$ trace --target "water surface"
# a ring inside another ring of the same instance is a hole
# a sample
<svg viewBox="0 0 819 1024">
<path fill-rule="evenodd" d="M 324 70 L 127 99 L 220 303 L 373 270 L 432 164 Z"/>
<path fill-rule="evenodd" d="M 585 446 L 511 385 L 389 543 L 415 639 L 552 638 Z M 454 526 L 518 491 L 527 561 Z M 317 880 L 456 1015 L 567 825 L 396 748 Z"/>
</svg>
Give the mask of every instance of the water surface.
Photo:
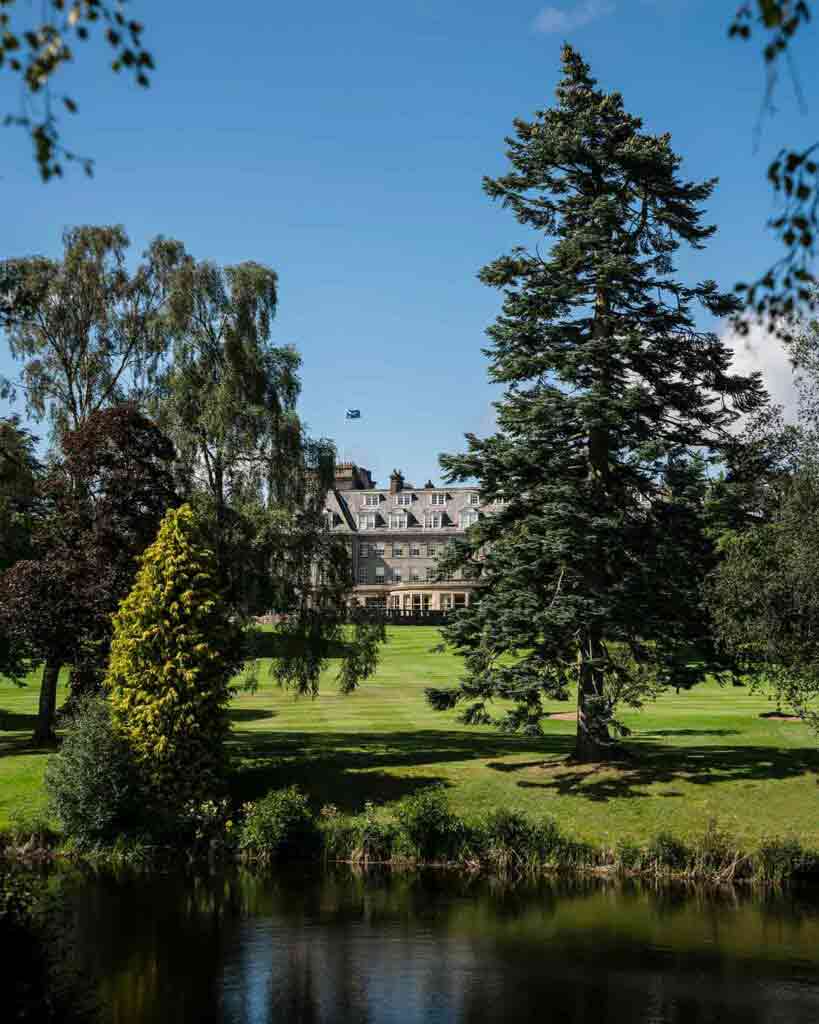
<svg viewBox="0 0 819 1024">
<path fill-rule="evenodd" d="M 745 892 L 704 893 L 610 882 L 508 886 L 438 873 L 358 875 L 346 869 L 324 874 L 300 872 L 90 876 L 78 873 L 65 876 L 58 883 L 76 929 L 75 951 L 80 969 L 96 978 L 105 1021 L 115 1024 L 233 1024 L 366 1022 L 372 1024 L 526 1021 L 572 1024 L 819 1024 L 819 893 L 807 891 L 757 897 Z"/>
</svg>

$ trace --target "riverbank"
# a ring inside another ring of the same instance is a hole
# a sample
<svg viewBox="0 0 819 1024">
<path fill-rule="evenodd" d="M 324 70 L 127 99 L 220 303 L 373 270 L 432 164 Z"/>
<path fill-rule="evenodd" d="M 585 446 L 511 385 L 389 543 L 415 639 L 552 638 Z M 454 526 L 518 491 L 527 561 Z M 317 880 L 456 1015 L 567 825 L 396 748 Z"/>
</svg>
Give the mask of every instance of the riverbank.
<svg viewBox="0 0 819 1024">
<path fill-rule="evenodd" d="M 237 805 L 293 783 L 310 795 L 315 810 L 333 804 L 343 817 L 361 815 L 368 800 L 387 818 L 400 800 L 437 784 L 446 788 L 454 812 L 474 821 L 503 806 L 535 820 L 553 818 L 565 834 L 603 849 L 614 849 L 620 841 L 645 846 L 668 827 L 687 844 L 704 834 L 712 818 L 745 850 L 754 851 L 771 836 L 795 839 L 808 849 L 819 849 L 819 753 L 816 739 L 802 723 L 760 717 L 776 708 L 763 696 L 710 682 L 689 692 L 665 694 L 642 712 L 623 715 L 633 734 L 627 742 L 631 760 L 615 766 L 574 766 L 569 760 L 575 722 L 565 718 L 548 719 L 541 739 L 503 735 L 491 729 L 462 726 L 453 713 L 435 713 L 424 704 L 423 689 L 456 681 L 461 666 L 453 654 L 432 652 L 440 636 L 434 628 L 391 628 L 378 671 L 356 694 L 341 698 L 334 689 L 333 667 L 325 674 L 319 699 L 298 699 L 278 689 L 267 676 L 269 660 L 261 659 L 256 693 L 239 693 L 233 702 L 231 751 L 236 767 L 230 790 Z M 50 752 L 31 747 L 29 740 L 38 693 L 35 684 L 21 690 L 0 680 L 0 829 L 8 827 L 15 815 L 30 813 L 43 803 L 42 776 Z M 571 706 L 556 703 L 549 708 L 557 714 L 571 713 Z"/>
</svg>

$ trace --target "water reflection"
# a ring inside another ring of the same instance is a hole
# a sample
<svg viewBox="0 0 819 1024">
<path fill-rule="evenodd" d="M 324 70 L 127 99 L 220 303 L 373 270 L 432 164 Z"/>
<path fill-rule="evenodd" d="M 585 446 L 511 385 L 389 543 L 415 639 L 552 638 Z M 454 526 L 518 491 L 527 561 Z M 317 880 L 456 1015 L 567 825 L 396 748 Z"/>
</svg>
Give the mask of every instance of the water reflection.
<svg viewBox="0 0 819 1024">
<path fill-rule="evenodd" d="M 209 875 L 63 876 L 59 883 L 76 922 L 78 965 L 97 976 L 107 1020 L 119 1024 L 151 1024 L 162 1021 L 234 1024 L 366 1022 L 370 1024 L 539 1021 L 567 1024 L 816 1024 L 819 1019 L 819 896 L 812 894 L 757 897 L 733 890 L 717 895 L 628 884 L 547 882 L 511 888 L 489 882 L 435 873 L 360 876 L 343 869 L 323 876 L 294 872 L 265 877 L 242 872 Z"/>
</svg>

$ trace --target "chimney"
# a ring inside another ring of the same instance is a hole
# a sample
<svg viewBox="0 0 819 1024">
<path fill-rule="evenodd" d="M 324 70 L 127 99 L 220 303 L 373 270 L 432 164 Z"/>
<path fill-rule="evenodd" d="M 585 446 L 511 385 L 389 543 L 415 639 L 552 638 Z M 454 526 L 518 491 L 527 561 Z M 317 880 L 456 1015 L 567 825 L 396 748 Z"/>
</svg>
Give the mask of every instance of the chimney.
<svg viewBox="0 0 819 1024">
<path fill-rule="evenodd" d="M 390 484 L 389 488 L 390 494 L 396 494 L 401 491 L 404 485 L 404 478 L 400 471 L 396 469 L 394 469 L 390 476 Z"/>
</svg>

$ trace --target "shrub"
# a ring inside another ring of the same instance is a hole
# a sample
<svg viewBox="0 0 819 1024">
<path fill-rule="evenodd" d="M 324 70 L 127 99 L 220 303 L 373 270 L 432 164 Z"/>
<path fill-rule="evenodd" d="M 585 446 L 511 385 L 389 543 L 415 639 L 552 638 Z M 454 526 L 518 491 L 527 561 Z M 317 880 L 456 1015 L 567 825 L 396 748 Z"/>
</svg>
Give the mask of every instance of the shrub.
<svg viewBox="0 0 819 1024">
<path fill-rule="evenodd" d="M 805 854 L 803 848 L 797 839 L 775 837 L 763 842 L 753 858 L 754 870 L 754 877 L 757 881 L 778 883 L 788 879 L 801 870 Z"/>
<path fill-rule="evenodd" d="M 310 809 L 307 798 L 296 786 L 272 792 L 255 803 L 246 805 L 246 816 L 239 833 L 239 848 L 248 859 L 265 862 L 281 859 L 312 856 L 318 854 L 322 837 L 315 818 Z"/>
<path fill-rule="evenodd" d="M 81 848 L 112 841 L 119 833 L 128 831 L 137 826 L 141 816 L 141 794 L 133 758 L 127 743 L 114 729 L 108 704 L 101 697 L 91 697 L 81 700 L 58 753 L 50 761 L 45 774 L 45 785 L 51 807 L 60 821 L 67 836 Z"/>
<path fill-rule="evenodd" d="M 688 863 L 690 858 L 689 850 L 683 842 L 667 832 L 661 832 L 650 842 L 646 852 L 646 860 L 655 870 L 682 871 Z"/>
<path fill-rule="evenodd" d="M 115 728 L 127 739 L 152 794 L 163 807 L 173 809 L 214 796 L 223 781 L 225 765 L 224 742 L 229 729 L 227 706 L 230 696 L 230 680 L 242 663 L 243 644 L 241 631 L 217 587 L 217 568 L 213 554 L 201 543 L 190 506 L 167 512 L 154 543 L 145 551 L 133 589 L 116 614 L 107 683 Z"/>
<path fill-rule="evenodd" d="M 466 830 L 464 825 L 450 809 L 444 787 L 436 786 L 421 791 L 404 799 L 398 806 L 397 813 L 398 830 L 396 846 L 396 852 L 426 861 L 454 859 L 464 842 Z"/>
<path fill-rule="evenodd" d="M 618 839 L 613 852 L 614 856 L 614 862 L 619 869 L 628 871 L 637 869 L 640 866 L 642 858 L 642 851 L 637 845 L 627 839 Z"/>
<path fill-rule="evenodd" d="M 486 816 L 477 829 L 477 846 L 481 860 L 500 872 L 521 871 L 539 866 L 544 861 L 545 847 L 540 834 L 541 829 L 520 812 L 504 808 L 499 808 L 492 811 Z"/>
<path fill-rule="evenodd" d="M 14 844 L 19 847 L 29 846 L 38 849 L 43 849 L 52 846 L 58 838 L 52 825 L 52 821 L 47 807 L 18 807 L 13 809 L 9 816 L 10 820 L 9 836 Z"/>
</svg>

